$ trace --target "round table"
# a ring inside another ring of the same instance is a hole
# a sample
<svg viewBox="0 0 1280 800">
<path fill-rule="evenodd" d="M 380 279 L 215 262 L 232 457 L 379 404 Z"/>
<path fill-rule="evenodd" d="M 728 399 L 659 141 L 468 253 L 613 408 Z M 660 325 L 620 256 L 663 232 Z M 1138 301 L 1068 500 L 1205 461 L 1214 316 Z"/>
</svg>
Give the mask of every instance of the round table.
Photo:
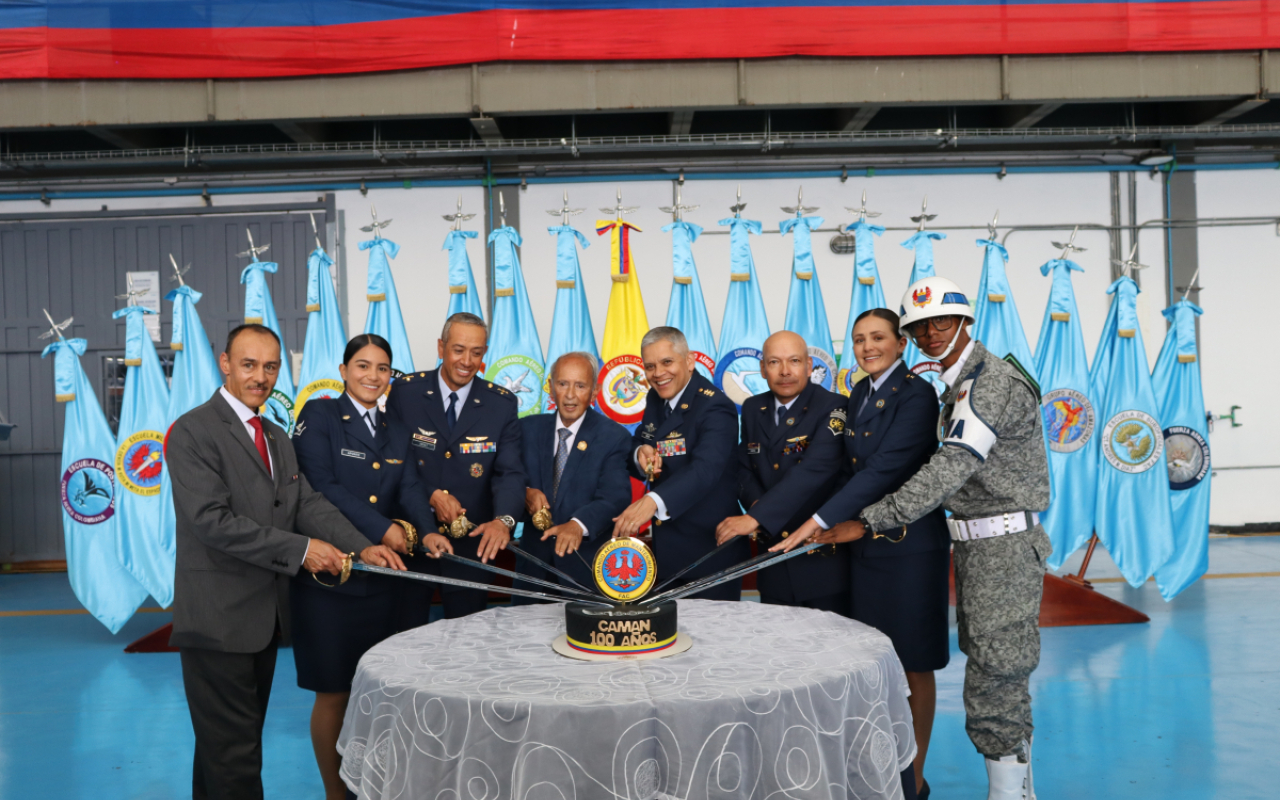
<svg viewBox="0 0 1280 800">
<path fill-rule="evenodd" d="M 904 673 L 888 638 L 873 628 L 830 613 L 750 602 L 679 601 L 679 628 L 693 637 L 693 649 L 670 658 L 596 663 L 572 660 L 553 652 L 549 643 L 564 630 L 564 612 L 559 604 L 498 608 L 461 619 L 436 622 L 385 640 L 361 659 L 339 742 L 344 782 L 362 798 L 433 800 L 731 800 L 834 800 L 838 798 L 901 798 L 899 775 L 916 755 Z"/>
</svg>

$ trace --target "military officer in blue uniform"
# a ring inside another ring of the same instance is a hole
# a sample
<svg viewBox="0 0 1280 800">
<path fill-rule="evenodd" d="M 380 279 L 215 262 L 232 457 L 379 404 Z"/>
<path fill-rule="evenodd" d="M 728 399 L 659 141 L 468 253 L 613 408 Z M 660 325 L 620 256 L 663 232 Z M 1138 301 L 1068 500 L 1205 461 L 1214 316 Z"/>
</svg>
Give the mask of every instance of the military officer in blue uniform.
<svg viewBox="0 0 1280 800">
<path fill-rule="evenodd" d="M 786 537 L 807 520 L 847 477 L 844 454 L 845 398 L 808 380 L 813 365 L 802 336 L 783 330 L 768 337 L 763 346 L 762 371 L 771 391 L 751 397 L 742 404 L 740 440 L 737 453 L 738 499 L 747 513 L 725 519 L 717 528 L 718 543 L 736 536 L 759 535 L 767 545 Z M 832 545 L 757 574 L 761 602 L 794 605 L 847 615 L 849 563 L 846 545 Z"/>
<path fill-rule="evenodd" d="M 432 532 L 435 519 L 411 462 L 409 435 L 398 422 L 388 420 L 376 405 L 391 380 L 391 347 L 380 335 L 362 334 L 348 342 L 340 370 L 347 390 L 339 398 L 310 400 L 302 409 L 292 437 L 299 467 L 312 487 L 326 497 L 372 543 L 385 545 L 403 555 L 408 555 L 406 523 L 416 532 L 428 532 L 424 544 L 434 550 L 451 548 L 447 539 Z M 311 724 L 313 745 L 327 797 L 345 798 L 336 746 L 358 661 L 370 647 L 405 628 L 397 610 L 397 580 L 356 572 L 345 585 L 324 588 L 308 574 L 291 581 L 293 643 L 299 687 L 316 693 Z"/>
<path fill-rule="evenodd" d="M 638 480 L 646 480 L 650 467 L 654 477 L 648 492 L 615 519 L 614 537 L 634 536 L 644 524 L 653 518 L 652 539 L 660 576 L 676 573 L 716 547 L 716 527 L 724 518 L 738 513 L 737 476 L 733 458 L 739 432 L 735 404 L 695 370 L 696 362 L 681 331 L 666 325 L 652 329 L 642 338 L 641 355 L 649 387 L 643 418 L 632 439 L 633 452 L 627 467 Z M 736 542 L 685 575 L 676 585 L 722 570 L 749 558 L 748 538 L 735 536 Z M 692 596 L 699 599 L 738 600 L 741 595 L 741 581 L 736 579 Z"/>
<path fill-rule="evenodd" d="M 589 407 L 595 394 L 599 365 L 590 353 L 572 352 L 560 356 L 550 369 L 550 394 L 556 408 L 551 413 L 526 416 L 521 420 L 525 471 L 528 477 L 522 548 L 570 575 L 583 586 L 595 586 L 589 566 L 600 546 L 609 540 L 614 518 L 631 502 L 631 483 L 627 468 L 632 438 L 625 428 Z M 521 559 L 517 571 L 554 582 L 563 582 L 554 575 Z M 516 597 L 513 604 L 531 601 Z M 538 522 L 547 527 L 539 531 Z"/>
<path fill-rule="evenodd" d="M 438 341 L 439 369 L 408 374 L 394 383 L 387 404 L 389 415 L 407 425 L 411 456 L 438 523 L 438 532 L 450 536 L 456 555 L 488 562 L 506 547 L 515 528 L 516 517 L 523 514 L 526 481 L 521 456 L 521 435 L 516 398 L 508 391 L 477 376 L 487 350 L 488 328 L 480 317 L 462 311 L 449 317 Z M 483 610 L 487 604 L 486 591 L 443 586 L 444 617 L 454 619 Z M 443 561 L 435 565 L 443 576 L 485 582 L 487 573 L 467 565 Z"/>
</svg>

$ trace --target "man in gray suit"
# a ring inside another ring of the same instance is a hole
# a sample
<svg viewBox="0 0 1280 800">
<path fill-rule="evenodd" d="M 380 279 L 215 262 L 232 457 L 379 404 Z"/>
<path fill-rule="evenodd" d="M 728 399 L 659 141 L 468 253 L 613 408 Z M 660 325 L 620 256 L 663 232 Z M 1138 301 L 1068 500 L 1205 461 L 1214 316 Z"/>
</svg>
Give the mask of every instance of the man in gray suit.
<svg viewBox="0 0 1280 800">
<path fill-rule="evenodd" d="M 219 363 L 226 383 L 210 400 L 176 420 L 167 439 L 167 460 L 173 485 L 177 555 L 172 643 L 180 649 L 185 689 L 196 739 L 192 788 L 194 798 L 261 798 L 261 734 L 275 668 L 277 645 L 289 632 L 289 578 L 301 569 L 338 575 L 346 552 L 356 552 L 363 562 L 404 570 L 398 555 L 386 547 L 373 545 L 301 476 L 288 434 L 256 412 L 267 402 L 281 366 L 281 348 L 275 333 L 261 325 L 242 325 L 231 332 Z"/>
</svg>

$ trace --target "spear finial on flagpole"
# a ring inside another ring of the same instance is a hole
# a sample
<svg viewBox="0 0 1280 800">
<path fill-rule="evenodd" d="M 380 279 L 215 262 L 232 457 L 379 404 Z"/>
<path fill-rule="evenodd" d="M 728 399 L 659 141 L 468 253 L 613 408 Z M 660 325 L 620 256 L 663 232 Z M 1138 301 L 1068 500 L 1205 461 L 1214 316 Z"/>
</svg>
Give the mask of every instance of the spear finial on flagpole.
<svg viewBox="0 0 1280 800">
<path fill-rule="evenodd" d="M 1086 248 L 1074 245 L 1074 241 L 1080 227 L 1076 226 L 1073 230 L 1067 242 L 1066 243 L 1054 242 L 1050 243 L 1055 247 L 1063 250 L 1058 260 L 1067 260 L 1072 252 L 1085 252 Z"/>
<path fill-rule="evenodd" d="M 847 211 L 858 216 L 858 219 L 854 222 L 865 222 L 867 218 L 874 218 L 880 216 L 880 212 L 869 211 L 867 207 L 867 191 L 864 189 L 861 196 L 861 205 L 858 207 L 845 207 Z"/>
<path fill-rule="evenodd" d="M 922 232 L 926 229 L 926 224 L 936 218 L 937 214 L 927 214 L 927 194 L 922 201 L 921 211 L 920 215 L 911 217 L 911 221 L 918 223 L 918 232 Z M 865 195 L 864 197 L 864 207 L 865 205 Z"/>
<path fill-rule="evenodd" d="M 988 239 L 993 242 L 996 241 L 999 210 L 997 209 L 991 221 L 987 226 L 988 232 Z"/>
<path fill-rule="evenodd" d="M 1196 270 L 1184 293 L 1182 300 L 1186 301 L 1189 295 L 1192 290 L 1200 291 L 1202 289 L 1196 285 L 1200 269 L 1199 264 Z"/>
<path fill-rule="evenodd" d="M 682 194 L 681 189 L 677 184 L 675 202 L 672 206 L 660 207 L 659 210 L 672 215 L 673 222 L 680 222 L 683 218 L 683 212 L 689 210 L 693 210 L 699 207 L 698 205 L 683 204 L 682 199 Z"/>
<path fill-rule="evenodd" d="M 737 191 L 736 195 L 737 201 L 730 209 L 734 214 L 734 217 L 740 219 L 742 211 L 746 209 L 746 204 L 742 202 L 741 184 L 737 185 Z"/>
<path fill-rule="evenodd" d="M 176 281 L 180 287 L 186 285 L 182 277 L 190 270 L 192 265 L 189 263 L 180 269 L 174 256 L 170 252 L 169 258 L 175 274 L 170 279 L 170 281 Z"/>
<path fill-rule="evenodd" d="M 505 208 L 505 203 L 504 194 L 500 191 L 498 192 L 499 206 L 499 211 L 500 227 L 506 227 Z"/>
<path fill-rule="evenodd" d="M 251 230 L 252 229 L 246 228 L 246 231 L 249 243 L 249 249 L 236 254 L 241 257 L 250 257 L 255 262 L 259 261 L 258 254 L 262 253 L 268 250 L 271 245 L 267 244 L 260 246 L 255 246 Z"/>
<path fill-rule="evenodd" d="M 60 323 L 55 323 L 52 317 L 46 309 L 42 309 L 51 326 L 50 330 L 38 337 L 40 339 L 49 339 L 55 336 L 61 341 L 65 341 L 65 337 L 62 335 L 62 331 L 66 329 L 72 324 L 74 317 L 70 317 Z"/>
<path fill-rule="evenodd" d="M 783 211 L 794 214 L 795 218 L 801 218 L 811 212 L 819 210 L 819 207 L 807 207 L 803 205 L 803 187 L 801 186 L 798 191 L 797 200 L 797 205 L 793 207 L 780 207 Z"/>
<path fill-rule="evenodd" d="M 324 250 L 318 232 L 318 228 L 313 213 L 309 213 L 309 216 L 317 249 Z"/>
<path fill-rule="evenodd" d="M 545 211 L 551 216 L 561 216 L 561 226 L 568 226 L 570 217 L 583 213 L 585 209 L 581 208 L 570 208 L 568 201 L 567 190 L 563 192 L 563 206 L 558 209 L 550 209 Z"/>
<path fill-rule="evenodd" d="M 463 200 L 460 194 L 457 201 L 457 213 L 442 215 L 445 220 L 453 223 L 453 231 L 461 230 L 462 223 L 473 218 L 476 214 L 464 214 L 462 211 Z"/>
<path fill-rule="evenodd" d="M 615 214 L 615 222 L 622 222 L 622 218 L 624 214 L 628 214 L 637 211 L 640 207 L 627 207 L 622 205 L 621 190 L 619 187 L 616 192 L 617 204 L 614 208 L 600 208 L 601 213 L 607 214 L 611 213 Z"/>
<path fill-rule="evenodd" d="M 364 232 L 373 232 L 375 241 L 381 240 L 380 230 L 388 226 L 394 220 L 388 219 L 379 223 L 377 216 L 376 207 L 371 205 L 371 211 L 372 221 L 370 225 L 361 227 L 360 230 Z"/>
<path fill-rule="evenodd" d="M 1132 277 L 1132 272 L 1141 269 L 1146 269 L 1149 265 L 1141 264 L 1135 259 L 1138 243 L 1135 241 L 1126 260 L 1120 260 L 1112 259 L 1113 264 L 1121 269 L 1122 276 L 1127 277 Z"/>
<path fill-rule="evenodd" d="M 122 299 L 127 300 L 127 306 L 133 306 L 138 304 L 136 299 L 148 293 L 148 289 L 133 290 L 134 280 L 132 275 L 127 275 L 127 289 L 125 294 L 115 296 L 115 299 Z"/>
</svg>

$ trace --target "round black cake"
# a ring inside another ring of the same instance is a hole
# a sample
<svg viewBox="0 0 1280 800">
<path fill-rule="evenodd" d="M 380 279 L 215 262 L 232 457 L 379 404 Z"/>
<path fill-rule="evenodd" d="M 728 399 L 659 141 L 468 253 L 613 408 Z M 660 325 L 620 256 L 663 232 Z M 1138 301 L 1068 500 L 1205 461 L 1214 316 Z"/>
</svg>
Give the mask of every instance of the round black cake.
<svg viewBox="0 0 1280 800">
<path fill-rule="evenodd" d="M 675 645 L 677 637 L 677 602 L 672 600 L 652 606 L 632 606 L 622 605 L 612 608 L 570 602 L 566 606 L 566 628 L 567 644 L 575 650 L 596 655 L 635 655 L 660 651 Z"/>
</svg>

